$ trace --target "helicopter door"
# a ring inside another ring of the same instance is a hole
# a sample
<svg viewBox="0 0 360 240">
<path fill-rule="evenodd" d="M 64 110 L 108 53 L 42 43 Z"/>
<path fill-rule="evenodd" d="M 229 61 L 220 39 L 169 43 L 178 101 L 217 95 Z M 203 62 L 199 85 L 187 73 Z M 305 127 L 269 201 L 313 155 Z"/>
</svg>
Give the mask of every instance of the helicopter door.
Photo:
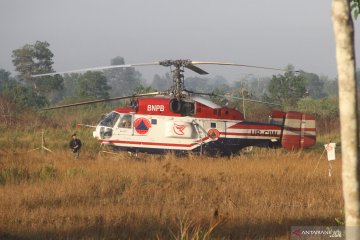
<svg viewBox="0 0 360 240">
<path fill-rule="evenodd" d="M 133 114 L 122 114 L 119 119 L 117 126 L 116 133 L 119 135 L 133 135 Z"/>
</svg>

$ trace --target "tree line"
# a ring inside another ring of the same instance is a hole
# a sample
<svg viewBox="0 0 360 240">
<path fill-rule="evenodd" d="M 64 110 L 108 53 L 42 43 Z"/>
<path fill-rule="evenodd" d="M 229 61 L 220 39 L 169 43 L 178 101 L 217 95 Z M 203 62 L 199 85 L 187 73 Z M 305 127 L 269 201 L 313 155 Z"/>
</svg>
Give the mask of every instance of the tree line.
<svg viewBox="0 0 360 240">
<path fill-rule="evenodd" d="M 172 84 L 172 79 L 169 72 L 162 76 L 155 74 L 150 85 L 143 79 L 141 73 L 132 68 L 118 68 L 100 71 L 89 71 L 82 74 L 75 73 L 51 76 L 44 76 L 35 78 L 31 75 L 53 72 L 54 56 L 50 49 L 50 43 L 39 41 L 33 44 L 27 44 L 20 48 L 13 50 L 12 61 L 17 75 L 13 76 L 4 69 L 0 69 L 0 92 L 2 97 L 19 106 L 41 108 L 48 105 L 52 105 L 62 102 L 68 103 L 83 100 L 102 99 L 111 97 L 132 95 L 136 92 L 143 92 L 155 90 L 168 90 Z M 321 76 L 303 71 L 295 71 L 294 66 L 288 65 L 286 72 L 268 77 L 262 77 L 249 74 L 231 83 L 221 76 L 217 76 L 213 78 L 195 77 L 189 77 L 184 80 L 186 89 L 199 92 L 214 93 L 240 98 L 242 97 L 276 103 L 293 108 L 298 105 L 305 111 L 310 110 L 304 105 L 311 102 L 313 106 L 326 105 L 329 98 L 329 104 L 333 104 L 333 96 L 337 97 L 338 89 L 337 79 L 331 79 L 326 76 Z M 110 65 L 120 65 L 125 64 L 125 58 L 118 56 L 110 60 Z M 232 105 L 238 105 L 240 100 L 232 100 Z M 357 72 L 357 81 L 360 82 L 360 68 Z M 213 99 L 219 102 L 224 103 L 224 99 Z M 334 108 L 329 113 L 334 114 Z M 322 107 L 319 111 L 327 108 Z"/>
</svg>

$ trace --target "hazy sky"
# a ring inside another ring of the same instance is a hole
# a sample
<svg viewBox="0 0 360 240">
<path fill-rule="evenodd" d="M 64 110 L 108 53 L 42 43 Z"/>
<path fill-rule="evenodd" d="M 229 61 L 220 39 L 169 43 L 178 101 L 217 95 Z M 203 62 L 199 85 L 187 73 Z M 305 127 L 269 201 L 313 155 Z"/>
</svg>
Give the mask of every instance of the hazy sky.
<svg viewBox="0 0 360 240">
<path fill-rule="evenodd" d="M 54 53 L 55 70 L 60 71 L 99 66 L 109 65 L 112 58 L 119 56 L 125 57 L 126 63 L 140 63 L 182 58 L 200 61 L 221 61 L 252 65 L 268 66 L 282 68 L 289 64 L 305 71 L 328 76 L 332 78 L 336 76 L 335 48 L 331 17 L 331 0 L 226 0 L 222 1 L 216 0 L 90 0 L 0 0 L 0 67 L 13 72 L 12 60 L 12 50 L 19 48 L 26 44 L 34 44 L 37 40 L 50 42 L 50 50 Z M 236 79 L 245 74 L 250 73 L 262 75 L 272 75 L 268 72 L 245 68 L 203 66 L 202 68 L 214 74 Z M 357 59 L 360 59 L 360 18 L 355 22 Z M 151 71 L 162 73 L 161 67 L 149 67 L 153 69 L 136 68 L 146 77 L 152 79 Z"/>
</svg>

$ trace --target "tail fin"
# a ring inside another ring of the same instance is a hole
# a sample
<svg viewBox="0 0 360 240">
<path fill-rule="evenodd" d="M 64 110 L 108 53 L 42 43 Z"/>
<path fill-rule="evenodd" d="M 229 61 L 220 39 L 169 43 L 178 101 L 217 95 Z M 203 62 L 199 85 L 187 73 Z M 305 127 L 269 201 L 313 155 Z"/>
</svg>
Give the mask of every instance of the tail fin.
<svg viewBox="0 0 360 240">
<path fill-rule="evenodd" d="M 285 112 L 276 111 L 272 113 L 271 119 L 271 123 L 278 124 L 283 126 L 282 130 L 281 143 L 282 147 L 290 149 L 303 148 L 313 146 L 316 142 L 316 125 L 315 118 L 310 115 L 298 112 L 293 112 L 293 111 L 285 113 Z"/>
</svg>

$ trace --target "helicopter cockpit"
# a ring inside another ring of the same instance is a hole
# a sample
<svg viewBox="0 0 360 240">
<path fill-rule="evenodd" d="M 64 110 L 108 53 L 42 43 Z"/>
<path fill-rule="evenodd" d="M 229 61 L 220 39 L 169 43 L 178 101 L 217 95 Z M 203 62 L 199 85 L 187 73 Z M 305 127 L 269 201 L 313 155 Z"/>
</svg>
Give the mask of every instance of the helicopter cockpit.
<svg viewBox="0 0 360 240">
<path fill-rule="evenodd" d="M 110 138 L 112 136 L 113 128 L 118 120 L 120 116 L 121 115 L 115 112 L 110 112 L 110 113 L 101 118 L 101 119 L 96 129 L 97 130 L 93 132 L 94 137 L 96 137 L 102 139 Z"/>
<path fill-rule="evenodd" d="M 114 126 L 118 120 L 120 116 L 121 115 L 115 112 L 110 112 L 110 113 L 106 115 L 106 116 L 101 119 L 99 125 L 101 126 L 108 127 L 112 127 L 110 128 L 114 127 Z"/>
<path fill-rule="evenodd" d="M 132 120 L 133 116 L 130 114 L 123 114 L 116 112 L 111 112 L 105 116 L 100 120 L 96 131 L 95 131 L 93 135 L 97 135 L 98 137 L 102 139 L 106 139 L 110 138 L 113 134 L 113 131 L 117 129 L 131 129 L 132 125 Z"/>
</svg>

